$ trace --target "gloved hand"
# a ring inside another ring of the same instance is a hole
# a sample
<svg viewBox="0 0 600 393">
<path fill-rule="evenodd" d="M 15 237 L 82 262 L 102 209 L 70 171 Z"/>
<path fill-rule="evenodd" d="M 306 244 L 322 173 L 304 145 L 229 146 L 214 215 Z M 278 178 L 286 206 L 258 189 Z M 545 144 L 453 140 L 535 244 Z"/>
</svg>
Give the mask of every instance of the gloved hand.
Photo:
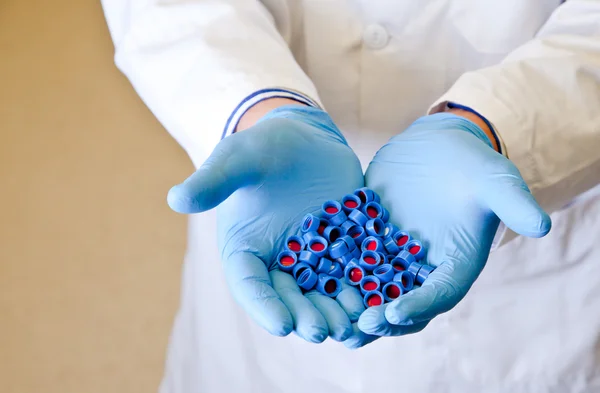
<svg viewBox="0 0 600 393">
<path fill-rule="evenodd" d="M 337 127 L 326 113 L 318 109 L 292 104 L 272 110 L 250 128 L 226 138 L 219 143 L 204 164 L 185 182 L 172 188 L 167 198 L 172 210 L 183 213 L 193 213 L 205 211 L 217 206 L 218 242 L 227 282 L 235 299 L 259 325 L 274 335 L 283 336 L 293 331 L 309 342 L 322 342 L 329 336 L 341 342 L 352 334 L 351 320 L 356 321 L 364 308 L 360 294 L 355 288 L 346 285 L 335 301 L 313 290 L 304 296 L 291 275 L 276 269 L 276 256 L 282 250 L 287 237 L 298 232 L 301 220 L 305 214 L 317 212 L 326 199 L 337 199 L 363 185 L 363 176 L 360 162 Z M 204 261 L 209 264 L 217 261 Z"/>
<path fill-rule="evenodd" d="M 358 326 L 364 333 L 377 336 L 397 336 L 422 330 L 432 318 L 453 308 L 466 294 L 484 267 L 500 220 L 517 233 L 531 237 L 542 237 L 550 231 L 551 220 L 535 201 L 516 167 L 506 158 L 492 149 L 492 144 L 482 129 L 467 119 L 449 113 L 440 113 L 421 118 L 379 150 L 369 166 L 365 176 L 366 186 L 379 193 L 383 205 L 389 207 L 391 221 L 423 242 L 427 250 L 426 261 L 437 268 L 427 279 L 422 287 L 410 292 L 389 304 L 368 309 L 359 319 Z M 353 339 L 352 345 L 356 347 L 372 341 L 374 336 Z"/>
</svg>

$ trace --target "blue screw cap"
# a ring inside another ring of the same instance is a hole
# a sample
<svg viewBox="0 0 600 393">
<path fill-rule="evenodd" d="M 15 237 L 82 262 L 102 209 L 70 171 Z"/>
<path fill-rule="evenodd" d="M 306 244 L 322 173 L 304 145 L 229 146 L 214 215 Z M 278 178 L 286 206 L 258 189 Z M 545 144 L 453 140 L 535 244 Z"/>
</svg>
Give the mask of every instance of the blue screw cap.
<svg viewBox="0 0 600 393">
<path fill-rule="evenodd" d="M 375 306 L 383 305 L 385 303 L 385 299 L 380 291 L 369 291 L 364 295 L 363 299 L 365 307 L 367 308 Z"/>
<path fill-rule="evenodd" d="M 323 257 L 321 258 L 320 258 L 319 262 L 315 271 L 317 273 L 322 273 L 329 274 L 330 271 L 333 263 L 332 261 L 324 257 Z"/>
<path fill-rule="evenodd" d="M 385 226 L 384 222 L 380 219 L 378 218 L 377 218 L 369 220 L 365 225 L 365 228 L 368 235 L 371 236 L 376 236 L 383 237 L 384 235 L 385 230 Z"/>
<path fill-rule="evenodd" d="M 305 243 L 301 236 L 294 235 L 293 236 L 289 236 L 286 241 L 285 248 L 288 251 L 295 252 L 293 253 L 299 254 L 305 247 Z"/>
<path fill-rule="evenodd" d="M 353 238 L 347 235 L 343 235 L 345 236 L 340 237 L 339 241 L 340 240 L 344 241 L 348 247 L 348 250 L 351 251 L 357 248 L 356 244 Z"/>
<path fill-rule="evenodd" d="M 306 291 L 313 289 L 317 283 L 318 277 L 316 273 L 311 269 L 306 269 L 298 276 L 297 281 L 298 286 Z"/>
<path fill-rule="evenodd" d="M 412 273 L 408 271 L 403 271 L 401 272 L 396 274 L 394 277 L 393 281 L 397 282 L 402 286 L 403 292 L 404 293 L 409 291 L 413 289 L 414 283 L 414 277 Z"/>
<path fill-rule="evenodd" d="M 342 236 L 343 232 L 341 228 L 336 226 L 332 226 L 330 225 L 324 229 L 322 236 L 330 243 L 332 243 Z"/>
<path fill-rule="evenodd" d="M 308 250 L 304 250 L 299 254 L 298 261 L 308 264 L 311 268 L 315 268 L 317 265 L 319 261 L 320 257 Z"/>
<path fill-rule="evenodd" d="M 405 246 L 408 242 L 412 240 L 412 238 L 409 232 L 400 230 L 393 234 L 392 237 L 396 243 L 400 250 L 403 250 Z"/>
<path fill-rule="evenodd" d="M 359 210 L 357 209 L 356 209 L 349 213 L 348 218 L 350 220 L 354 222 L 358 225 L 362 227 L 364 227 L 367 221 L 368 221 L 368 217 Z"/>
<path fill-rule="evenodd" d="M 411 263 L 406 271 L 410 273 L 413 277 L 413 280 L 417 276 L 419 271 L 423 265 L 417 262 L 412 262 L 414 263 Z"/>
<path fill-rule="evenodd" d="M 413 255 L 417 261 L 419 261 L 424 258 L 425 254 L 425 249 L 420 241 L 414 239 L 405 244 L 405 249 Z"/>
<path fill-rule="evenodd" d="M 307 251 L 311 252 L 320 258 L 327 254 L 328 243 L 326 239 L 322 237 L 318 236 L 311 238 L 307 244 Z"/>
<path fill-rule="evenodd" d="M 387 237 L 384 241 L 384 246 L 388 253 L 396 255 L 400 252 L 400 248 L 397 245 L 395 240 L 391 237 Z"/>
<path fill-rule="evenodd" d="M 334 200 L 329 200 L 324 202 L 321 208 L 321 213 L 325 219 L 329 220 L 331 224 L 331 218 L 339 214 L 337 213 L 343 212 L 342 207 L 340 203 Z"/>
<path fill-rule="evenodd" d="M 334 298 L 339 294 L 342 288 L 341 281 L 337 278 L 329 275 L 323 274 L 319 274 L 318 277 L 317 290 L 324 295 L 329 297 Z"/>
<path fill-rule="evenodd" d="M 346 243 L 343 239 L 338 239 L 334 243 L 333 242 L 329 248 L 329 256 L 334 259 L 340 258 L 342 256 L 348 253 L 349 249 Z"/>
<path fill-rule="evenodd" d="M 388 303 L 396 299 L 405 293 L 404 289 L 399 282 L 391 281 L 383 286 L 382 291 L 384 298 Z"/>
<path fill-rule="evenodd" d="M 341 224 L 340 228 L 342 232 L 342 235 L 347 235 L 349 230 L 353 227 L 357 225 L 357 224 L 350 220 L 348 220 Z"/>
<path fill-rule="evenodd" d="M 331 225 L 340 226 L 349 219 L 344 211 L 340 211 L 339 213 L 329 219 L 329 221 Z"/>
<path fill-rule="evenodd" d="M 378 203 L 373 201 L 367 203 L 362 207 L 361 211 L 370 219 L 379 218 L 381 219 L 383 215 L 383 207 Z"/>
<path fill-rule="evenodd" d="M 344 271 L 344 276 L 346 281 L 349 285 L 358 286 L 363 278 L 366 274 L 363 268 L 358 265 L 354 263 L 349 263 Z"/>
<path fill-rule="evenodd" d="M 342 268 L 341 264 L 337 262 L 333 262 L 330 269 L 328 273 L 330 276 L 338 278 L 342 278 L 344 274 L 343 268 Z"/>
<path fill-rule="evenodd" d="M 361 207 L 362 203 L 359 197 L 355 195 L 351 194 L 347 194 L 349 195 L 345 195 L 342 199 L 342 209 L 348 214 L 353 210 L 362 208 Z"/>
<path fill-rule="evenodd" d="M 378 195 L 372 190 L 366 187 L 363 187 L 358 189 L 353 192 L 354 194 L 355 195 L 359 197 L 362 203 L 367 203 L 373 201 L 379 203 L 380 199 L 379 195 Z"/>
<path fill-rule="evenodd" d="M 393 268 L 392 265 L 388 264 L 382 264 L 373 270 L 373 272 L 374 276 L 378 278 L 380 282 L 384 284 L 389 282 L 392 281 L 395 273 Z"/>
<path fill-rule="evenodd" d="M 381 289 L 381 284 L 378 278 L 374 276 L 370 275 L 365 277 L 361 280 L 359 285 L 361 292 L 363 295 L 370 291 L 377 291 Z"/>
<path fill-rule="evenodd" d="M 301 227 L 301 231 L 304 233 L 314 231 L 315 233 L 318 229 L 320 222 L 320 218 L 312 214 L 306 214 L 303 219 Z"/>
<path fill-rule="evenodd" d="M 364 251 L 370 250 L 369 251 L 383 252 L 384 250 L 383 244 L 379 238 L 374 236 L 367 236 L 363 241 L 361 245 L 361 250 Z"/>
<path fill-rule="evenodd" d="M 362 226 L 356 225 L 354 227 L 350 228 L 346 235 L 350 236 L 352 238 L 357 246 L 362 244 L 367 235 L 365 230 Z"/>
<path fill-rule="evenodd" d="M 401 251 L 391 262 L 391 264 L 396 271 L 401 271 L 408 270 L 409 267 L 411 263 L 416 262 L 416 261 L 413 255 L 406 251 Z"/>
<path fill-rule="evenodd" d="M 355 259 L 351 253 L 348 253 L 341 256 L 341 257 L 336 259 L 336 262 L 338 262 L 344 267 L 348 265 L 351 261 Z"/>
<path fill-rule="evenodd" d="M 390 214 L 388 210 L 382 207 L 383 211 L 383 213 L 381 217 L 380 217 L 384 223 L 388 223 L 390 216 Z"/>
<path fill-rule="evenodd" d="M 316 237 L 320 237 L 319 233 L 315 231 L 311 231 L 303 234 L 302 237 L 303 240 L 306 245 L 310 242 L 310 240 Z"/>
<path fill-rule="evenodd" d="M 366 271 L 370 272 L 374 270 L 378 266 L 380 265 L 382 261 L 380 256 L 378 252 L 368 250 L 363 252 L 359 261 L 359 265 Z"/>
<path fill-rule="evenodd" d="M 287 272 L 291 272 L 296 264 L 297 262 L 297 254 L 291 251 L 286 250 L 279 253 L 277 257 L 277 263 L 280 270 Z"/>
<path fill-rule="evenodd" d="M 384 233 L 384 238 L 386 239 L 392 237 L 395 233 L 399 231 L 399 228 L 393 224 L 388 222 L 387 224 L 386 222 Z"/>
<path fill-rule="evenodd" d="M 313 269 L 308 264 L 301 262 L 297 262 L 299 263 L 296 263 L 292 271 L 292 276 L 297 280 L 299 275 L 305 270 L 308 269 Z"/>
<path fill-rule="evenodd" d="M 429 274 L 435 270 L 436 269 L 432 266 L 424 264 L 419 270 L 418 272 L 415 280 L 417 284 L 422 285 L 429 275 Z"/>
</svg>

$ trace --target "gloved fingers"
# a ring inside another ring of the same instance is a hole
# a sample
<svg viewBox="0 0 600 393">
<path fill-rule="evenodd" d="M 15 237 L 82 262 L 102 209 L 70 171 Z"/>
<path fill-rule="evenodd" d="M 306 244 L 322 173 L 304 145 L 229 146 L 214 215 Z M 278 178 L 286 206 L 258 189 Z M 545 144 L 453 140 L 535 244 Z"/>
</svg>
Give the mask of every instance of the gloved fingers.
<svg viewBox="0 0 600 393">
<path fill-rule="evenodd" d="M 348 339 L 343 342 L 343 344 L 346 348 L 354 350 L 362 347 L 371 343 L 380 338 L 379 336 L 371 335 L 365 333 L 358 328 L 357 322 L 352 324 L 353 333 Z"/>
<path fill-rule="evenodd" d="M 368 308 L 361 316 L 357 324 L 360 330 L 366 334 L 378 336 L 398 336 L 415 333 L 425 328 L 429 321 L 414 323 L 416 324 L 404 325 L 393 325 L 389 323 L 385 316 L 385 314 L 388 304 L 384 304 L 384 305 Z"/>
<path fill-rule="evenodd" d="M 234 298 L 257 324 L 272 334 L 278 336 L 286 336 L 293 330 L 294 322 L 288 309 L 272 286 L 268 271 L 263 261 L 254 255 L 242 251 L 231 256 L 223 262 L 226 280 Z"/>
<path fill-rule="evenodd" d="M 239 188 L 257 182 L 261 177 L 259 163 L 252 153 L 244 149 L 244 144 L 236 143 L 238 135 L 233 135 L 220 142 L 210 156 L 199 169 L 182 183 L 171 188 L 167 197 L 168 204 L 174 211 L 187 214 L 201 212 L 212 209 L 218 205 Z"/>
<path fill-rule="evenodd" d="M 329 328 L 329 335 L 336 341 L 344 341 L 352 335 L 352 326 L 347 314 L 335 300 L 322 294 L 317 291 L 310 291 L 305 295 L 313 304 L 318 311 L 322 314 L 326 321 Z"/>
<path fill-rule="evenodd" d="M 294 322 L 295 332 L 301 337 L 307 341 L 315 343 L 321 343 L 328 337 L 329 331 L 329 327 L 324 317 L 308 298 L 304 296 L 293 277 L 289 274 L 278 270 L 272 270 L 270 274 L 273 286 L 292 315 Z"/>
<path fill-rule="evenodd" d="M 446 261 L 438 266 L 428 277 L 422 286 L 405 294 L 388 304 L 384 312 L 386 320 L 393 325 L 413 325 L 431 320 L 436 316 L 453 308 L 465 295 L 482 269 L 466 261 L 458 261 L 448 257 Z"/>
<path fill-rule="evenodd" d="M 538 204 L 522 178 L 518 174 L 506 173 L 493 176 L 485 185 L 482 190 L 485 201 L 490 209 L 512 230 L 522 235 L 536 238 L 545 236 L 551 230 L 551 220 L 549 216 Z"/>
<path fill-rule="evenodd" d="M 337 294 L 336 300 L 348 316 L 351 322 L 356 322 L 359 318 L 365 308 L 364 306 L 363 299 L 358 289 L 349 285 L 342 281 L 342 289 L 338 295 Z"/>
</svg>

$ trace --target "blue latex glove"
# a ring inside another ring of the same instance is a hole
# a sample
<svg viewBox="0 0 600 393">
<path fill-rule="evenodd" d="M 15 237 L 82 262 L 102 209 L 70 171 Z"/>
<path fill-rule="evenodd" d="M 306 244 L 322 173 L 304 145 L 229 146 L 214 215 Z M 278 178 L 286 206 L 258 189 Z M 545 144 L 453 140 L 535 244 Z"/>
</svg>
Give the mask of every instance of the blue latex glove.
<svg viewBox="0 0 600 393">
<path fill-rule="evenodd" d="M 346 285 L 335 301 L 313 290 L 304 296 L 292 276 L 276 269 L 276 256 L 281 251 L 288 236 L 299 233 L 300 222 L 305 214 L 317 212 L 326 199 L 337 199 L 363 185 L 363 176 L 360 162 L 337 127 L 326 113 L 318 109 L 296 105 L 279 107 L 270 112 L 252 127 L 222 140 L 204 164 L 185 182 L 172 188 L 168 196 L 168 203 L 173 210 L 183 213 L 202 212 L 217 206 L 218 241 L 227 282 L 235 299 L 259 325 L 274 335 L 283 336 L 293 331 L 309 342 L 322 342 L 329 336 L 340 342 L 352 335 L 351 321 L 356 321 L 364 309 L 360 293 L 354 288 Z"/>
<path fill-rule="evenodd" d="M 406 294 L 389 304 L 368 309 L 359 319 L 358 326 L 364 333 L 379 336 L 397 336 L 422 330 L 432 318 L 453 308 L 466 294 L 484 267 L 500 220 L 517 233 L 531 237 L 543 237 L 551 229 L 551 220 L 535 201 L 518 170 L 509 160 L 494 150 L 486 134 L 476 125 L 467 119 L 451 114 L 442 113 L 424 117 L 418 120 L 402 133 L 394 137 L 380 149 L 368 167 L 365 178 L 366 186 L 379 193 L 383 205 L 389 208 L 392 222 L 422 241 L 427 250 L 426 261 L 437 268 L 421 287 Z M 374 340 L 373 336 L 356 337 L 347 345 L 357 347 Z"/>
</svg>

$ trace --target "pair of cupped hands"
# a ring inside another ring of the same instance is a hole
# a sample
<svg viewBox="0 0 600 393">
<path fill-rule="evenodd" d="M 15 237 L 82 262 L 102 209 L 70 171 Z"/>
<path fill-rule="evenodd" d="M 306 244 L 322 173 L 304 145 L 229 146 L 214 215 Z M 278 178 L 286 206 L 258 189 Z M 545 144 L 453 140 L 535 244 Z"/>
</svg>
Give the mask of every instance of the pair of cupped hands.
<svg viewBox="0 0 600 393">
<path fill-rule="evenodd" d="M 453 308 L 466 294 L 484 267 L 500 220 L 517 233 L 532 237 L 543 237 L 550 229 L 551 219 L 538 205 L 514 164 L 493 149 L 490 139 L 475 123 L 453 114 L 443 113 L 422 117 L 390 140 L 376 153 L 364 176 L 359 160 L 327 113 L 319 109 L 298 105 L 290 105 L 271 110 L 250 128 L 223 139 L 203 165 L 189 178 L 169 191 L 168 202 L 173 210 L 183 213 L 198 213 L 217 207 L 218 243 L 227 283 L 234 297 L 254 321 L 273 335 L 284 336 L 292 332 L 310 342 L 319 343 L 330 337 L 350 348 L 358 348 L 384 336 L 398 336 L 419 332 L 436 316 Z M 292 276 L 277 269 L 276 258 L 288 236 L 298 233 L 301 220 L 306 213 L 315 213 L 326 199 L 338 199 L 363 185 L 380 194 L 382 204 L 390 211 L 390 221 L 423 242 L 427 250 L 426 263 L 437 267 L 422 286 L 387 304 L 365 309 L 360 291 L 345 284 L 335 300 L 314 291 L 303 294 Z"/>
</svg>

